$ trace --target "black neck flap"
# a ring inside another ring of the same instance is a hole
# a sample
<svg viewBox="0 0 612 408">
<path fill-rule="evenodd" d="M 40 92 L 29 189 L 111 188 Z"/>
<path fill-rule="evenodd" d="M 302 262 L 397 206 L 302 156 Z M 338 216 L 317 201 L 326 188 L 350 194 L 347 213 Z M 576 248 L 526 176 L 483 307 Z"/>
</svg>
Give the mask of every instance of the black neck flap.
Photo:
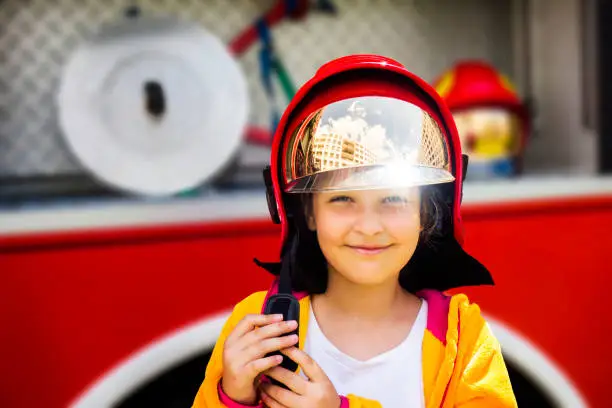
<svg viewBox="0 0 612 408">
<path fill-rule="evenodd" d="M 412 294 L 424 289 L 431 289 L 441 291 L 445 291 L 458 288 L 473 286 L 495 285 L 492 276 L 486 267 L 462 249 L 455 239 L 450 239 L 434 248 L 424 245 L 418 247 L 410 261 L 407 267 L 407 274 L 400 274 L 400 284 Z M 258 266 L 272 274 L 279 277 L 279 293 L 291 293 L 290 265 L 282 266 L 290 263 L 288 257 L 283 257 L 283 262 L 262 262 L 256 259 L 253 260 Z"/>
</svg>

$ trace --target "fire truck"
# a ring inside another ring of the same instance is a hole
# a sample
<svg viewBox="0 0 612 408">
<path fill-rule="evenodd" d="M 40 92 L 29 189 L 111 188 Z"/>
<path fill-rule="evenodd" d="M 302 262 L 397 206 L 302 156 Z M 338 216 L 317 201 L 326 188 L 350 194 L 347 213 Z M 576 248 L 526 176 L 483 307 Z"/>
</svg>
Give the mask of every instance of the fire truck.
<svg viewBox="0 0 612 408">
<path fill-rule="evenodd" d="M 0 378 L 0 406 L 95 407 L 189 406 L 202 380 L 208 358 L 223 324 L 234 304 L 252 292 L 268 289 L 273 277 L 253 264 L 254 256 L 262 260 L 278 259 L 279 229 L 270 221 L 263 191 L 237 191 L 181 200 L 93 205 L 88 207 L 48 209 L 0 217 L 0 268 L 3 278 L 0 293 L 3 329 L 0 344 L 4 370 Z M 611 306 L 609 266 L 612 262 L 610 230 L 612 223 L 612 179 L 603 177 L 561 178 L 549 177 L 465 184 L 463 217 L 465 221 L 467 249 L 491 269 L 497 286 L 465 289 L 471 300 L 478 303 L 502 346 L 520 406 L 549 406 L 572 407 L 600 406 L 607 398 L 607 377 L 612 358 L 603 341 L 610 324 L 607 311 Z"/>
</svg>

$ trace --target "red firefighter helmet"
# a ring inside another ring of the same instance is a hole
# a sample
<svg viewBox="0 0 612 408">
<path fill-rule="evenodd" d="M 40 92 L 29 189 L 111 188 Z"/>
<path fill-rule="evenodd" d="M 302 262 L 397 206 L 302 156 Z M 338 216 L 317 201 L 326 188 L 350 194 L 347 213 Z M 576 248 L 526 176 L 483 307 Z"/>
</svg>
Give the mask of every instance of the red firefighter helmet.
<svg viewBox="0 0 612 408">
<path fill-rule="evenodd" d="M 436 254 L 424 249 L 415 251 L 416 257 L 430 264 L 442 258 L 462 269 L 470 269 L 466 274 L 452 274 L 448 268 L 434 268 L 452 276 L 440 285 L 428 285 L 444 289 L 471 284 L 487 284 L 493 282 L 487 270 L 462 250 L 463 236 L 460 208 L 465 163 L 456 128 L 450 111 L 435 90 L 423 80 L 410 72 L 399 62 L 378 55 L 352 55 L 334 60 L 322 66 L 311 79 L 303 85 L 285 111 L 279 123 L 273 141 L 270 166 L 264 170 L 269 208 L 273 221 L 282 225 L 281 248 L 285 245 L 291 233 L 291 213 L 287 204 L 292 193 L 412 186 L 437 186 L 451 214 L 442 229 L 445 233 L 443 245 L 437 245 Z M 433 275 L 425 280 L 435 279 Z"/>
</svg>

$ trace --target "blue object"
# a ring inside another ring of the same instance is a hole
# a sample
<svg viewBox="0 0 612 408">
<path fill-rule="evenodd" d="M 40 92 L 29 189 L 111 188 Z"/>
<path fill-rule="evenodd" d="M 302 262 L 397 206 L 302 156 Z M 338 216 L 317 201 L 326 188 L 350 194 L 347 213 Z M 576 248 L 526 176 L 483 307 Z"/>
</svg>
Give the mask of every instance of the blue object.
<svg viewBox="0 0 612 408">
<path fill-rule="evenodd" d="M 486 162 L 478 162 L 470 161 L 468 165 L 468 169 L 466 177 L 466 181 L 487 180 L 511 178 L 516 175 L 516 170 L 513 158 L 502 158 L 504 159 L 493 160 Z"/>
<path fill-rule="evenodd" d="M 264 19 L 262 18 L 257 21 L 256 25 L 258 33 L 262 43 L 262 47 L 259 54 L 261 79 L 271 105 L 271 131 L 274 132 L 280 120 L 280 116 L 279 111 L 276 105 L 272 76 L 275 56 L 270 32 L 269 28 Z"/>
</svg>

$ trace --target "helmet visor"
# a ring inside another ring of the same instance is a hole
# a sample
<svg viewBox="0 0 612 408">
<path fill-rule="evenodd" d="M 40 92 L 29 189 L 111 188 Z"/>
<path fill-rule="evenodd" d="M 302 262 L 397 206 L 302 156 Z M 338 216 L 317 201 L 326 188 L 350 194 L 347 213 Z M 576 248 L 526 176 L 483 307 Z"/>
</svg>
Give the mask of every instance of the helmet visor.
<svg viewBox="0 0 612 408">
<path fill-rule="evenodd" d="M 285 191 L 298 193 L 331 191 L 413 187 L 454 181 L 450 167 L 448 146 L 444 134 L 434 119 L 418 106 L 393 98 L 371 96 L 343 100 L 326 106 L 314 112 L 298 125 L 288 141 L 284 157 Z"/>
</svg>

